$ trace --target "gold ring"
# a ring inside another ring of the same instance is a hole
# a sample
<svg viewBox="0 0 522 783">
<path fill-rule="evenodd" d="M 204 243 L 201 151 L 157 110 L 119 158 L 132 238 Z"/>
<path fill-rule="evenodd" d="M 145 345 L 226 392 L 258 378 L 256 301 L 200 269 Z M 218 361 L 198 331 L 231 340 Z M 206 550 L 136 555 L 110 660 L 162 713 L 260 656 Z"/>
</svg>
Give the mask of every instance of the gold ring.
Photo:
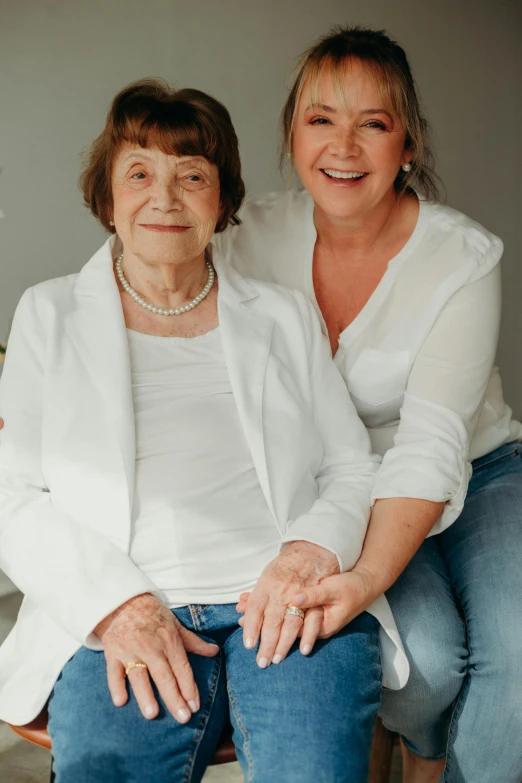
<svg viewBox="0 0 522 783">
<path fill-rule="evenodd" d="M 127 676 L 129 672 L 130 671 L 135 668 L 139 668 L 148 669 L 147 664 L 141 661 L 137 660 L 136 661 L 132 661 L 128 663 L 125 667 L 125 675 Z"/>
<path fill-rule="evenodd" d="M 304 611 L 301 609 L 291 604 L 289 604 L 286 609 L 285 611 L 285 615 L 291 615 L 299 617 L 304 620 L 305 615 Z"/>
</svg>

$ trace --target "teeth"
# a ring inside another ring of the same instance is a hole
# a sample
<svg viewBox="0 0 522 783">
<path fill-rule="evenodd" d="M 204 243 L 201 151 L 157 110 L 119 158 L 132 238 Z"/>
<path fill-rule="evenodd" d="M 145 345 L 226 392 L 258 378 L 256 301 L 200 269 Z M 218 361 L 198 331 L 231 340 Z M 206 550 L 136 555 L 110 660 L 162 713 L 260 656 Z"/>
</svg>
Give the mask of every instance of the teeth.
<svg viewBox="0 0 522 783">
<path fill-rule="evenodd" d="M 356 172 L 345 172 L 336 170 L 327 169 L 322 170 L 329 176 L 333 178 L 344 179 L 359 179 L 364 176 L 364 173 Z"/>
</svg>

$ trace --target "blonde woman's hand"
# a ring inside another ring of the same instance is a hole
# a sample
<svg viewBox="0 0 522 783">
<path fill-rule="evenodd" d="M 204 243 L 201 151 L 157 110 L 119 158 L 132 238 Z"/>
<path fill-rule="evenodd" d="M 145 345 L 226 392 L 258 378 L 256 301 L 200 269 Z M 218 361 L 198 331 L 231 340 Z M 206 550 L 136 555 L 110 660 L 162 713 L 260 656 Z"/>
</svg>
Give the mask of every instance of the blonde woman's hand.
<svg viewBox="0 0 522 783">
<path fill-rule="evenodd" d="M 107 666 L 108 683 L 113 703 L 120 707 L 128 701 L 126 678 L 133 690 L 142 714 L 149 719 L 158 716 L 159 708 L 151 684 L 153 680 L 167 708 L 178 722 L 186 723 L 194 712 L 199 711 L 200 703 L 198 691 L 187 655 L 189 651 L 209 658 L 216 655 L 220 647 L 208 643 L 183 627 L 171 611 L 164 606 L 158 598 L 151 594 L 142 594 L 131 599 L 117 609 L 97 625 L 94 631 L 103 644 Z M 144 662 L 147 668 L 133 668 L 125 676 L 125 666 L 134 661 Z"/>
<path fill-rule="evenodd" d="M 292 602 L 301 609 L 309 611 L 314 608 L 321 607 L 323 612 L 321 626 L 315 638 L 311 634 L 303 635 L 302 643 L 313 646 L 317 638 L 325 639 L 334 635 L 369 606 L 376 598 L 373 589 L 371 574 L 362 570 L 355 569 L 351 571 L 325 578 L 319 584 L 305 588 L 292 596 Z"/>
</svg>

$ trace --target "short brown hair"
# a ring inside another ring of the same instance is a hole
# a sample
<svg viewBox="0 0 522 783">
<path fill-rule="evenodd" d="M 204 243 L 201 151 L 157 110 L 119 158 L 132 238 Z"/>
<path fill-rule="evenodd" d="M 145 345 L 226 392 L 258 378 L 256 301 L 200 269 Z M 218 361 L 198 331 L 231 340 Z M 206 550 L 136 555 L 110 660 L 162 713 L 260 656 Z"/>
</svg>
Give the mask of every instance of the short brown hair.
<svg viewBox="0 0 522 783">
<path fill-rule="evenodd" d="M 406 132 L 406 147 L 412 151 L 411 171 L 407 172 L 400 170 L 395 182 L 396 189 L 400 192 L 418 190 L 425 199 L 439 201 L 438 179 L 433 170 L 434 158 L 431 145 L 429 125 L 422 112 L 419 97 L 410 66 L 404 50 L 384 32 L 358 26 L 338 26 L 321 38 L 302 55 L 298 63 L 296 77 L 282 113 L 282 140 L 281 163 L 287 156 L 292 158 L 292 135 L 297 107 L 305 83 L 311 79 L 313 88 L 317 88 L 317 83 L 326 68 L 331 68 L 336 88 L 341 90 L 343 69 L 348 59 L 355 59 L 362 63 L 381 91 L 383 98 L 399 117 Z"/>
<path fill-rule="evenodd" d="M 240 224 L 237 214 L 245 195 L 237 137 L 228 111 L 219 101 L 201 91 L 193 89 L 174 89 L 161 79 L 144 79 L 126 86 L 112 101 L 103 130 L 87 152 L 85 165 L 79 180 L 85 202 L 107 231 L 115 234 L 115 228 L 110 225 L 113 208 L 111 177 L 114 160 L 121 143 L 126 142 L 144 147 L 157 146 L 166 154 L 202 156 L 218 167 L 221 195 L 221 211 L 215 231 L 220 233 L 230 224 Z"/>
</svg>

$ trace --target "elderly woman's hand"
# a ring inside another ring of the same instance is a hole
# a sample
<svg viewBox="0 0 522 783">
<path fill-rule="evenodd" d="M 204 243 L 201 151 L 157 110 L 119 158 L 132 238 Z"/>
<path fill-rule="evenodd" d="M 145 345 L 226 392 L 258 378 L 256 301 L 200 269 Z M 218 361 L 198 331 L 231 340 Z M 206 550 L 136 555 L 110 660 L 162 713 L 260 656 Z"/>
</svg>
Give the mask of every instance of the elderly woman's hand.
<svg viewBox="0 0 522 783">
<path fill-rule="evenodd" d="M 191 652 L 210 658 L 218 653 L 220 647 L 208 643 L 183 627 L 169 609 L 164 606 L 158 598 L 150 594 L 142 594 L 131 599 L 98 624 L 94 632 L 103 643 L 107 665 L 108 684 L 113 702 L 116 706 L 122 706 L 128 699 L 125 677 L 125 666 L 131 662 L 138 661 L 145 663 L 147 668 L 132 668 L 127 675 L 142 714 L 149 719 L 157 717 L 159 709 L 151 684 L 150 677 L 154 681 L 167 708 L 179 723 L 186 723 L 200 707 L 199 695 L 187 654 Z"/>
<path fill-rule="evenodd" d="M 264 668 L 272 662 L 279 663 L 286 655 L 303 629 L 303 620 L 299 617 L 284 613 L 293 596 L 305 588 L 317 585 L 325 577 L 339 573 L 339 565 L 336 555 L 320 546 L 304 541 L 296 541 L 286 545 L 278 556 L 265 568 L 254 589 L 242 604 L 237 605 L 239 611 L 244 610 L 244 616 L 241 620 L 244 643 L 247 648 L 253 648 L 261 638 L 256 660 L 260 667 Z M 307 612 L 306 623 L 309 633 L 317 635 L 322 622 L 322 608 L 318 607 Z M 301 651 L 307 655 L 309 651 L 306 644 L 301 646 Z"/>
</svg>

